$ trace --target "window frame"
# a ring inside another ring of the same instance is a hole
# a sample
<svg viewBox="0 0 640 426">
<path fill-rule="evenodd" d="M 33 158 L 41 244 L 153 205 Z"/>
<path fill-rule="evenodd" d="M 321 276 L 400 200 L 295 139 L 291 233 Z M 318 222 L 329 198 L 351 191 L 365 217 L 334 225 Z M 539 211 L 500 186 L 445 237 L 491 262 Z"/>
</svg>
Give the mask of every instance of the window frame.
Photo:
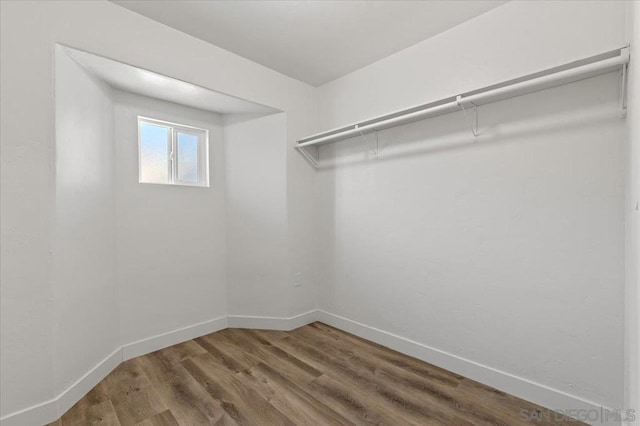
<svg viewBox="0 0 640 426">
<path fill-rule="evenodd" d="M 197 127 L 138 115 L 137 120 L 138 158 L 138 182 L 144 184 L 170 185 L 204 187 L 209 187 L 209 130 Z M 142 151 L 141 126 L 143 123 L 168 128 L 167 146 L 168 150 L 168 182 L 146 182 L 142 181 Z M 192 135 L 196 136 L 198 140 L 197 159 L 197 182 L 181 180 L 178 177 L 178 133 Z"/>
</svg>

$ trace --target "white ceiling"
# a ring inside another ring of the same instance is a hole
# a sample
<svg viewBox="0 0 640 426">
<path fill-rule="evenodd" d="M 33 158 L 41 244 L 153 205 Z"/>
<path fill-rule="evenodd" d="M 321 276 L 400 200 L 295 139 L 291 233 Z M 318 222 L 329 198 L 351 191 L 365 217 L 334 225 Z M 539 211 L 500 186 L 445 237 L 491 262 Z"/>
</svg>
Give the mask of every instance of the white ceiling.
<svg viewBox="0 0 640 426">
<path fill-rule="evenodd" d="M 64 47 L 66 53 L 89 72 L 109 85 L 117 89 L 196 108 L 211 111 L 222 114 L 261 114 L 272 113 L 276 111 L 272 108 L 261 105 L 160 74 L 69 47 Z"/>
<path fill-rule="evenodd" d="M 111 0 L 115 3 L 179 30 L 235 53 L 287 75 L 315 86 L 323 84 L 415 44 L 505 3 L 505 0 L 373 1 L 338 1 L 334 0 L 314 1 L 283 1 L 181 0 Z"/>
</svg>

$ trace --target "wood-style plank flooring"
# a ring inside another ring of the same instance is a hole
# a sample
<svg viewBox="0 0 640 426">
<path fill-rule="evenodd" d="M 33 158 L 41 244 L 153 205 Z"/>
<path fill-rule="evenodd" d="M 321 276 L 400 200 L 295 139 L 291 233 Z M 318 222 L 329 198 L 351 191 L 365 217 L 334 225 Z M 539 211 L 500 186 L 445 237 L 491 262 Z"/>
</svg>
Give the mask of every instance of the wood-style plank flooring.
<svg viewBox="0 0 640 426">
<path fill-rule="evenodd" d="M 320 323 L 314 323 L 289 332 L 227 329 L 124 362 L 111 373 L 63 416 L 51 425 L 145 425 L 351 425 L 378 424 L 393 425 L 527 425 L 580 423 L 567 418 L 555 418 L 548 410 L 460 376 Z M 540 413 L 533 422 L 522 419 L 521 410 Z"/>
</svg>

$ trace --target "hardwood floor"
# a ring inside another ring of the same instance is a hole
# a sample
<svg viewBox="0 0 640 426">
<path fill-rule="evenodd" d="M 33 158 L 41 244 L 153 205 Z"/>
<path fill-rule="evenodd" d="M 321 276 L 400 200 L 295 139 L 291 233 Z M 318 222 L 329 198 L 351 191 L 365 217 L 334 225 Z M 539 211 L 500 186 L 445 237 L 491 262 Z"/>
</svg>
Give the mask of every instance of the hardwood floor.
<svg viewBox="0 0 640 426">
<path fill-rule="evenodd" d="M 561 418 L 538 406 L 460 376 L 320 323 L 314 323 L 289 332 L 234 329 L 227 329 L 124 362 L 52 425 L 289 425 L 351 425 L 355 424 L 422 425 L 501 425 L 582 424 L 567 418 Z M 535 414 L 530 422 L 522 417 L 521 410 Z"/>
</svg>

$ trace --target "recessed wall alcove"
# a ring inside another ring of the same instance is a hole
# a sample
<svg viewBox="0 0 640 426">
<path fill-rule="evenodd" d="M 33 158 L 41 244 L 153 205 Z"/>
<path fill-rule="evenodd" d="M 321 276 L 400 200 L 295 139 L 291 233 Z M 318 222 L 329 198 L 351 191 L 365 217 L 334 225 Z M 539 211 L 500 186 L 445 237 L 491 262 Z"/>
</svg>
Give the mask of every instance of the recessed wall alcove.
<svg viewBox="0 0 640 426">
<path fill-rule="evenodd" d="M 55 175 L 55 224 L 52 256 L 53 268 L 53 334 L 55 395 L 62 395 L 58 411 L 65 412 L 93 380 L 78 381 L 89 372 L 97 377 L 124 360 L 226 326 L 228 314 L 284 317 L 278 289 L 286 274 L 280 254 L 270 248 L 273 241 L 286 241 L 286 183 L 286 116 L 282 111 L 76 49 L 57 44 L 55 54 L 55 110 L 56 114 Z M 195 187 L 138 183 L 138 115 L 208 130 L 210 187 Z"/>
<path fill-rule="evenodd" d="M 224 328 L 293 329 L 317 320 L 543 407 L 599 411 L 638 407 L 637 235 L 638 199 L 638 4 L 620 1 L 575 1 L 505 2 L 420 40 L 316 86 L 307 78 L 317 73 L 328 75 L 347 62 L 331 58 L 365 53 L 338 39 L 376 49 L 409 31 L 403 16 L 420 31 L 454 9 L 466 13 L 485 2 L 328 2 L 285 2 L 49 1 L 0 1 L 1 135 L 0 425 L 45 424 L 59 417 L 122 361 Z M 165 123 L 166 184 L 139 183 L 138 116 Z M 210 174 L 196 185 L 182 185 L 176 158 L 167 154 L 190 127 L 208 136 L 208 153 L 200 152 L 202 136 L 197 136 L 197 171 L 206 158 Z M 485 103 L 476 96 L 546 77 L 566 70 L 561 85 L 536 85 L 540 90 Z M 213 34 L 223 30 L 251 48 L 255 56 Z M 396 14 L 405 4 L 422 12 Z M 261 57 L 278 62 L 272 69 Z"/>
</svg>

